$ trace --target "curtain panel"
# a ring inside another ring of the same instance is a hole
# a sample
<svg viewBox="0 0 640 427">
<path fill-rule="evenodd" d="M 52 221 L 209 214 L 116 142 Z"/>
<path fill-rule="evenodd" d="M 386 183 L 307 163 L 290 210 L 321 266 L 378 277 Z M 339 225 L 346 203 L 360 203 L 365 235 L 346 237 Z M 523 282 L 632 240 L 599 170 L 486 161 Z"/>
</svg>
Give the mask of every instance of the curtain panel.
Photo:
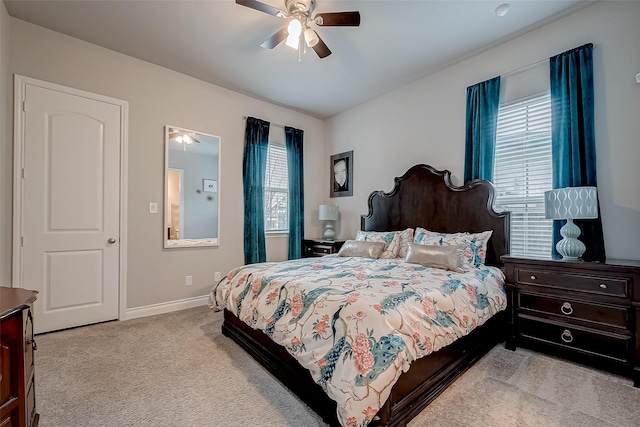
<svg viewBox="0 0 640 427">
<path fill-rule="evenodd" d="M 264 220 L 264 185 L 266 170 L 269 131 L 270 123 L 253 117 L 247 117 L 246 122 L 243 161 L 244 218 L 244 250 L 245 264 L 252 264 L 266 261 L 265 227 Z"/>
<path fill-rule="evenodd" d="M 288 259 L 298 259 L 302 257 L 302 241 L 304 233 L 304 191 L 303 146 L 303 138 L 304 132 L 301 130 L 285 126 L 285 140 L 287 156 L 289 187 L 288 201 L 289 205 L 289 230 L 288 253 Z"/>
<path fill-rule="evenodd" d="M 550 85 L 552 116 L 552 147 L 553 189 L 573 186 L 597 186 L 595 133 L 594 124 L 593 52 L 593 44 L 587 44 L 550 58 Z M 585 244 L 587 248 L 582 258 L 587 261 L 605 261 L 605 252 L 600 209 L 598 205 L 598 218 L 594 220 L 576 220 L 575 223 L 582 229 L 580 238 Z M 553 230 L 553 258 L 560 256 L 555 249 L 555 245 L 561 238 L 560 229 L 566 221 L 555 220 Z"/>
<path fill-rule="evenodd" d="M 466 97 L 466 122 L 464 183 L 476 179 L 481 179 L 492 181 L 494 164 L 500 89 L 500 76 L 488 80 L 468 87 Z"/>
</svg>

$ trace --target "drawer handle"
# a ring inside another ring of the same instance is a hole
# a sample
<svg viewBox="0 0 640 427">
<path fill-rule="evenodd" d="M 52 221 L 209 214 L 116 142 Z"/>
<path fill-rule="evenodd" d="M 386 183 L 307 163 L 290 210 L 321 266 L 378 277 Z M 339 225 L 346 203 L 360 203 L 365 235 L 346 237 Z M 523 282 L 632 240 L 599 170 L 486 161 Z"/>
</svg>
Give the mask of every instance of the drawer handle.
<svg viewBox="0 0 640 427">
<path fill-rule="evenodd" d="M 573 337 L 570 330 L 565 329 L 561 335 L 561 339 L 566 343 L 570 343 L 573 341 Z"/>
<path fill-rule="evenodd" d="M 562 313 L 566 315 L 570 315 L 573 313 L 573 309 L 570 303 L 568 302 L 564 302 L 560 309 Z"/>
<path fill-rule="evenodd" d="M 606 289 L 607 289 L 607 285 L 605 283 L 601 283 L 599 286 L 601 287 L 599 288 Z"/>
<path fill-rule="evenodd" d="M 535 280 L 538 278 L 534 275 L 532 275 L 530 276 L 531 280 Z"/>
<path fill-rule="evenodd" d="M 27 345 L 31 345 L 34 351 L 37 350 L 37 344 L 35 340 L 35 339 L 32 338 L 27 340 Z"/>
</svg>

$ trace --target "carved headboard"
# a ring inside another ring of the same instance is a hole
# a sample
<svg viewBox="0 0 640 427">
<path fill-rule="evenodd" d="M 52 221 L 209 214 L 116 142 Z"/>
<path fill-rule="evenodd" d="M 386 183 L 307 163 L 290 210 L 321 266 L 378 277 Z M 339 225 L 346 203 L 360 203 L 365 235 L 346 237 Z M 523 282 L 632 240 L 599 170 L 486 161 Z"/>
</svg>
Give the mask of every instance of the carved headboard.
<svg viewBox="0 0 640 427">
<path fill-rule="evenodd" d="M 361 216 L 361 229 L 365 231 L 389 231 L 420 227 L 431 231 L 448 233 L 463 232 L 480 232 L 493 229 L 492 237 L 489 242 L 486 260 L 486 265 L 503 266 L 499 256 L 509 253 L 509 212 L 497 213 L 493 210 L 494 188 L 489 181 L 475 180 L 460 187 L 451 184 L 450 170 L 439 171 L 428 165 L 420 164 L 412 167 L 402 177 L 396 177 L 394 189 L 390 192 L 376 191 L 370 194 L 368 202 L 369 213 Z"/>
</svg>

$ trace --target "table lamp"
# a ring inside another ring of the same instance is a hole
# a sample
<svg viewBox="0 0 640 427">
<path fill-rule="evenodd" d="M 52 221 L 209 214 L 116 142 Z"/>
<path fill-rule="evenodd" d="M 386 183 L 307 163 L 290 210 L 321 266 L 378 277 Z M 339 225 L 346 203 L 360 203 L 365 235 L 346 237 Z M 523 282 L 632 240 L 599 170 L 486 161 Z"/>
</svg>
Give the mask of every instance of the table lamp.
<svg viewBox="0 0 640 427">
<path fill-rule="evenodd" d="M 335 231 L 334 233 L 332 221 L 336 221 L 339 217 L 338 206 L 332 205 L 319 205 L 319 220 L 325 221 L 325 226 L 324 239 L 329 240 L 333 240 L 335 236 Z"/>
<path fill-rule="evenodd" d="M 578 260 L 585 251 L 586 247 L 583 242 L 577 239 L 581 232 L 578 226 L 573 223 L 573 219 L 594 219 L 598 217 L 597 198 L 597 191 L 596 187 L 566 187 L 545 192 L 545 218 L 550 219 L 567 219 L 566 224 L 559 230 L 563 238 L 556 245 L 556 249 L 562 256 L 564 260 Z"/>
</svg>

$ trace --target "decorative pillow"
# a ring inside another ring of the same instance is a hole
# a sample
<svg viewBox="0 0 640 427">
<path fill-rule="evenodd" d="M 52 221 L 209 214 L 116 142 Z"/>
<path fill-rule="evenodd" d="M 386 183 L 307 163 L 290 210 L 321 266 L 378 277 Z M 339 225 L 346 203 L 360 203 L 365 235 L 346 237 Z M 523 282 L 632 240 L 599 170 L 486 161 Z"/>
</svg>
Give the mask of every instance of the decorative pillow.
<svg viewBox="0 0 640 427">
<path fill-rule="evenodd" d="M 341 257 L 360 257 L 378 259 L 381 255 L 385 247 L 384 242 L 371 242 L 351 240 L 347 240 L 342 246 L 337 255 Z"/>
<path fill-rule="evenodd" d="M 356 235 L 356 241 L 379 242 L 385 243 L 385 247 L 380 257 L 381 258 L 396 258 L 398 255 L 400 244 L 399 232 L 394 231 L 388 232 L 383 232 L 363 231 L 359 230 Z"/>
<path fill-rule="evenodd" d="M 408 263 L 419 264 L 425 266 L 447 270 L 458 272 L 464 272 L 463 266 L 464 260 L 464 253 L 465 245 L 451 245 L 447 246 L 427 245 L 418 244 L 413 242 L 408 244 L 408 250 L 404 261 Z"/>
<path fill-rule="evenodd" d="M 486 256 L 487 244 L 492 234 L 492 230 L 485 231 L 480 233 L 469 233 L 465 232 L 448 234 L 449 233 L 440 233 L 429 231 L 423 228 L 419 227 L 415 230 L 414 242 L 419 244 L 447 246 L 450 245 L 465 245 L 464 254 L 464 262 L 463 269 L 467 271 L 472 268 L 480 267 L 484 264 Z"/>
<path fill-rule="evenodd" d="M 409 243 L 413 242 L 414 238 L 414 228 L 408 228 L 404 230 L 399 232 L 400 246 L 399 245 L 398 257 L 404 258 L 406 256 L 409 244 Z"/>
</svg>

